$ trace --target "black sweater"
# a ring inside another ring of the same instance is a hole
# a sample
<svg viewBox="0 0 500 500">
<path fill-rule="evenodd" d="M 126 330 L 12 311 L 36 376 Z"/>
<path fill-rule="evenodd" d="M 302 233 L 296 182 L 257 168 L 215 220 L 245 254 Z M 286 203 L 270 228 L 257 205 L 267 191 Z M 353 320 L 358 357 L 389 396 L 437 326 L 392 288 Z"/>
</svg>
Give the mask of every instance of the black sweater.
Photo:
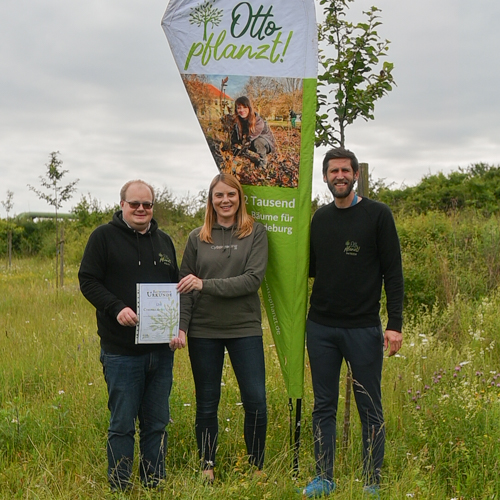
<svg viewBox="0 0 500 500">
<path fill-rule="evenodd" d="M 404 288 L 400 245 L 392 213 L 386 205 L 363 197 L 358 204 L 346 209 L 339 209 L 332 203 L 319 209 L 314 215 L 311 226 L 310 277 L 315 277 L 310 303 L 309 318 L 314 322 L 328 326 L 344 328 L 355 328 L 377 326 L 380 322 L 379 313 L 382 282 L 386 293 L 388 317 L 387 329 L 401 332 Z"/>
<path fill-rule="evenodd" d="M 128 307 L 136 311 L 136 283 L 174 283 L 178 281 L 178 270 L 175 249 L 170 237 L 158 228 L 157 223 L 153 218 L 149 229 L 144 235 L 132 229 L 123 222 L 121 210 L 114 214 L 111 222 L 96 229 L 91 235 L 86 246 L 78 275 L 82 293 L 96 309 L 98 333 L 101 338 L 101 346 L 107 353 L 127 355 L 139 355 L 159 349 L 169 349 L 168 344 L 135 344 L 135 328 L 120 325 L 116 319 L 118 314 L 123 308 Z"/>
</svg>

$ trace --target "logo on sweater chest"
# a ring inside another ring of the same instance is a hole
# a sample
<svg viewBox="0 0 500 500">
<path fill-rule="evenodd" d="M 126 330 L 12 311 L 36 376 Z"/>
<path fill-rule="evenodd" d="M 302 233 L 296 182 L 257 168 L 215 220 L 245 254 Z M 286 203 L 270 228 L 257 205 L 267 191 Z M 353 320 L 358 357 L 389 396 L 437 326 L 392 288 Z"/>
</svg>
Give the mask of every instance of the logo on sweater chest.
<svg viewBox="0 0 500 500">
<path fill-rule="evenodd" d="M 212 245 L 211 248 L 213 250 L 227 250 L 231 248 L 232 250 L 236 250 L 238 249 L 238 245 L 237 244 L 233 244 L 231 245 Z"/>
<path fill-rule="evenodd" d="M 356 242 L 347 240 L 345 244 L 344 252 L 346 255 L 357 256 L 360 250 L 360 247 Z"/>
</svg>

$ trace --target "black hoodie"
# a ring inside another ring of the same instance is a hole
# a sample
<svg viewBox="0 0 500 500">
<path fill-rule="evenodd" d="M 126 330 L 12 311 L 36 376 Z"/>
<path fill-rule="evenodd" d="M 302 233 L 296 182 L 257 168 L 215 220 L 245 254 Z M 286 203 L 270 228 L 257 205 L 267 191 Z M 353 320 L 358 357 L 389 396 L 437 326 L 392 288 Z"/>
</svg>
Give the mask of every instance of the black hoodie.
<svg viewBox="0 0 500 500">
<path fill-rule="evenodd" d="M 95 229 L 89 239 L 82 260 L 78 276 L 82 293 L 96 309 L 98 333 L 101 338 L 101 347 L 108 353 L 126 355 L 138 355 L 160 349 L 169 349 L 168 344 L 135 344 L 135 327 L 121 326 L 116 319 L 118 314 L 123 308 L 128 307 L 136 311 L 136 283 L 178 283 L 178 270 L 175 249 L 170 237 L 158 228 L 157 222 L 153 219 L 147 232 L 142 234 L 129 227 L 123 220 L 121 210 L 114 214 L 112 221 Z"/>
</svg>

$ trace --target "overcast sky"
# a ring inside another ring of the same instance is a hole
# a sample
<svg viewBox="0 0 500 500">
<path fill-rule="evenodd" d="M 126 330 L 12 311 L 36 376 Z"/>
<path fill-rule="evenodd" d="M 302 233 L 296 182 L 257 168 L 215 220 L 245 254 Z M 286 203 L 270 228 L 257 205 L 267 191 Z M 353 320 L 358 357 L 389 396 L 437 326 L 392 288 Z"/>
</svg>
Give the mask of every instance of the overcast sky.
<svg viewBox="0 0 500 500">
<path fill-rule="evenodd" d="M 12 215 L 28 211 L 53 211 L 27 187 L 27 183 L 39 187 L 52 151 L 59 151 L 66 170 L 65 183 L 80 178 L 74 198 L 62 208 L 68 212 L 85 194 L 97 198 L 105 206 L 118 202 L 120 185 L 132 178 L 142 178 L 160 188 L 167 187 L 177 196 L 195 195 L 207 186 L 217 171 L 184 89 L 160 23 L 168 0 L 87 0 L 81 3 L 64 0 L 1 0 L 0 9 L 0 200 L 6 201 L 7 190 L 14 192 Z M 500 64 L 499 0 L 418 0 L 356 0 L 350 9 L 349 20 L 362 21 L 361 11 L 375 5 L 383 10 L 379 35 L 392 41 L 387 60 L 394 62 L 397 87 L 376 105 L 374 122 L 359 121 L 347 128 L 347 146 L 369 165 L 373 175 L 397 186 L 416 184 L 424 175 L 450 171 L 479 161 L 500 165 Z M 321 177 L 321 157 L 325 149 L 315 151 L 314 194 L 325 193 Z M 0 216 L 5 217 L 5 209 L 0 205 Z"/>
</svg>

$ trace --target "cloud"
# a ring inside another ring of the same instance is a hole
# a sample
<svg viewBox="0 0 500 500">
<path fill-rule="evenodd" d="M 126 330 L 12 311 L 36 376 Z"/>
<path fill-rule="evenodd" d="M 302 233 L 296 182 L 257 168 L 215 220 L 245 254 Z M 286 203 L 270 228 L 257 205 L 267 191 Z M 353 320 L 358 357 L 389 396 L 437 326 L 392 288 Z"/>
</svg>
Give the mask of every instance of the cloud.
<svg viewBox="0 0 500 500">
<path fill-rule="evenodd" d="M 58 0 L 35 2 L 24 0 L 3 0 L 0 4 L 0 167 L 0 201 L 8 189 L 14 192 L 14 213 L 49 209 L 26 185 L 39 185 L 38 176 L 43 175 L 51 151 L 60 151 L 69 182 L 79 177 L 78 194 L 63 208 L 68 211 L 81 196 L 89 193 L 106 205 L 117 203 L 120 186 L 130 178 L 142 178 L 159 187 L 167 186 L 175 195 L 195 194 L 206 188 L 217 171 L 191 107 L 160 25 L 168 1 L 94 0 L 77 3 Z M 369 163 L 374 176 L 396 184 L 414 184 L 429 173 L 446 172 L 479 161 L 498 164 L 500 156 L 499 93 L 496 89 L 500 71 L 496 56 L 500 51 L 500 34 L 496 25 L 500 12 L 499 0 L 484 0 L 479 4 L 461 0 L 398 2 L 391 0 L 355 0 L 348 15 L 354 21 L 361 20 L 361 11 L 369 9 L 374 2 L 382 11 L 379 35 L 392 41 L 387 60 L 394 62 L 397 87 L 376 104 L 374 122 L 358 121 L 347 129 L 348 146 L 363 160 Z M 321 156 L 325 149 L 315 152 L 314 191 L 325 192 L 321 177 Z"/>
</svg>

